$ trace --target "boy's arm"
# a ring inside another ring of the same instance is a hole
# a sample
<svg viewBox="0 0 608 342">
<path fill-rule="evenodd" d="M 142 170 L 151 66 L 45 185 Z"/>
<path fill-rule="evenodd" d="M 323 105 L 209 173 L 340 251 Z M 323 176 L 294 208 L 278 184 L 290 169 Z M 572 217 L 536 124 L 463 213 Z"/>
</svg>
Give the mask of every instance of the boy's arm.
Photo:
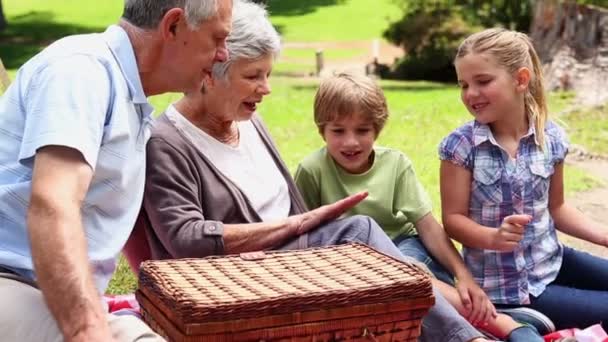
<svg viewBox="0 0 608 342">
<path fill-rule="evenodd" d="M 608 230 L 599 226 L 596 222 L 592 221 L 577 209 L 565 203 L 564 198 L 563 175 L 563 163 L 555 164 L 555 171 L 550 180 L 549 197 L 549 209 L 557 229 L 569 235 L 603 246 L 608 247 Z"/>
<path fill-rule="evenodd" d="M 460 255 L 451 241 L 443 228 L 430 212 L 416 222 L 416 228 L 423 244 L 434 258 L 457 278 L 456 289 L 463 305 L 468 312 L 467 318 L 472 322 L 483 321 L 489 321 L 491 316 L 497 315 L 494 307 L 485 293 L 478 285 L 465 265 Z"/>
<path fill-rule="evenodd" d="M 324 203 L 321 203 L 321 197 L 320 193 L 319 180 L 301 164 L 299 164 L 294 177 L 294 180 L 309 210 L 312 210 L 321 206 Z"/>
</svg>

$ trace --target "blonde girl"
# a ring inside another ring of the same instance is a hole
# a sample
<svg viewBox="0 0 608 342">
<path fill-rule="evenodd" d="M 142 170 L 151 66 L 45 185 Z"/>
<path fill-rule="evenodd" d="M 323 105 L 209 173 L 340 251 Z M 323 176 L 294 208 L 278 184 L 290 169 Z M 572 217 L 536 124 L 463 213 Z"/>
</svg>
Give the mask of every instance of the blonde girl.
<svg viewBox="0 0 608 342">
<path fill-rule="evenodd" d="M 460 45 L 455 61 L 462 102 L 475 119 L 454 130 L 440 143 L 441 174 L 440 179 L 443 220 L 447 233 L 463 244 L 464 259 L 474 277 L 497 307 L 526 305 L 541 312 L 553 320 L 557 328 L 583 327 L 601 322 L 606 330 L 608 321 L 608 260 L 564 246 L 558 240 L 556 229 L 572 236 L 608 247 L 608 230 L 587 218 L 564 202 L 563 165 L 568 149 L 568 142 L 563 130 L 548 118 L 540 61 L 529 38 L 522 33 L 500 29 L 488 29 L 470 36 Z"/>
</svg>

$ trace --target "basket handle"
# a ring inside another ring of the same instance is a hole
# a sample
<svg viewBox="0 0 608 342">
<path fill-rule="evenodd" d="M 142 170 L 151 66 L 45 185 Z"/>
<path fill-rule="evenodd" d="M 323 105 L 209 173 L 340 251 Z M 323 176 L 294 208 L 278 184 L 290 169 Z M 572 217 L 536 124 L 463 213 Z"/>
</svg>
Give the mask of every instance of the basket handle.
<svg viewBox="0 0 608 342">
<path fill-rule="evenodd" d="M 246 261 L 251 261 L 262 260 L 266 258 L 268 256 L 263 252 L 265 251 L 257 251 L 253 252 L 239 253 L 240 258 Z"/>
<path fill-rule="evenodd" d="M 364 327 L 363 333 L 362 336 L 363 337 L 365 338 L 366 337 L 372 341 L 374 342 L 378 342 L 378 341 L 372 331 L 369 330 L 368 327 Z"/>
</svg>

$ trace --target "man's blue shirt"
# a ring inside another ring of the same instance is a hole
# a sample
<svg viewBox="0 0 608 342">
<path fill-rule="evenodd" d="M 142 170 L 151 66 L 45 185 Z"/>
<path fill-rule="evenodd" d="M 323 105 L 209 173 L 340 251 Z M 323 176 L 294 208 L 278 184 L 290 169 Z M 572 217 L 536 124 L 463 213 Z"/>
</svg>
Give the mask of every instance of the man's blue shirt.
<svg viewBox="0 0 608 342">
<path fill-rule="evenodd" d="M 104 33 L 72 36 L 58 40 L 22 66 L 14 82 L 0 98 L 0 264 L 35 281 L 26 223 L 26 217 L 30 199 L 33 164 L 36 150 L 51 145 L 69 147 L 79 151 L 94 171 L 93 177 L 81 210 L 89 256 L 99 291 L 104 291 L 115 268 L 116 258 L 130 233 L 141 205 L 144 186 L 145 164 L 145 145 L 149 136 L 152 110 L 142 88 L 134 52 L 126 32 L 118 26 L 111 26 Z"/>
</svg>

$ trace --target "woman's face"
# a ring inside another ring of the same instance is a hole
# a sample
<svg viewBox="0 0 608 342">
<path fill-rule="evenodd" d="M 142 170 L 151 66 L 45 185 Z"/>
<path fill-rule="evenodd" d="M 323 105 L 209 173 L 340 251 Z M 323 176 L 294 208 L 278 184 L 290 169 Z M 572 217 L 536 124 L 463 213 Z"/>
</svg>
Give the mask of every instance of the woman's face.
<svg viewBox="0 0 608 342">
<path fill-rule="evenodd" d="M 210 89 L 209 97 L 214 105 L 211 111 L 223 116 L 228 120 L 242 121 L 249 120 L 265 96 L 271 93 L 269 81 L 274 58 L 269 54 L 256 59 L 250 59 L 242 58 L 234 61 L 229 68 L 225 79 L 217 79 L 213 81 L 212 89 Z"/>
</svg>

